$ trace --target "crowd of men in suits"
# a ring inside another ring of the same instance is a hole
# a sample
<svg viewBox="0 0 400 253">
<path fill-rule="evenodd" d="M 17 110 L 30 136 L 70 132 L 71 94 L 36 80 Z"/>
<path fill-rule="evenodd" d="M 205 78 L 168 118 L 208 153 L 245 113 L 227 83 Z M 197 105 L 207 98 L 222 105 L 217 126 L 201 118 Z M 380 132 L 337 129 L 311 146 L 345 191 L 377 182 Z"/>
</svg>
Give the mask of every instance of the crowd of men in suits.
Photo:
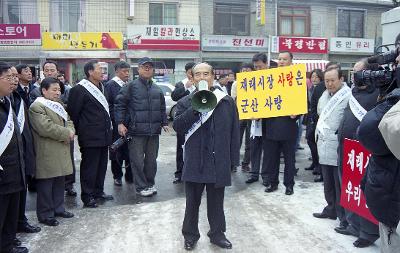
<svg viewBox="0 0 400 253">
<path fill-rule="evenodd" d="M 145 57 L 138 61 L 139 78 L 128 83 L 131 65 L 123 61 L 115 63 L 115 77 L 103 85 L 100 64 L 95 60 L 88 61 L 84 66 L 85 77 L 73 87 L 66 85 L 64 75 L 59 71 L 56 61 L 46 61 L 42 67 L 45 78 L 33 84 L 30 66 L 21 64 L 14 67 L 0 61 L 0 231 L 1 252 L 29 252 L 16 237 L 16 232 L 35 233 L 40 232 L 40 227 L 30 225 L 25 215 L 27 188 L 37 192 L 37 216 L 40 223 L 49 226 L 60 225 L 55 217 L 72 218 L 74 214 L 65 210 L 64 195 L 73 197 L 77 195 L 73 185 L 75 181 L 74 148 L 74 136 L 77 135 L 81 154 L 80 173 L 81 199 L 85 208 L 95 208 L 104 201 L 113 200 L 113 196 L 104 193 L 104 183 L 109 158 L 115 186 L 120 187 L 124 175 L 126 183 L 134 183 L 136 195 L 150 197 L 157 193 L 155 183 L 159 145 L 159 136 L 163 130 L 169 132 L 164 95 L 160 88 L 153 82 L 154 66 L 152 59 Z M 225 187 L 231 185 L 231 175 L 239 164 L 239 151 L 244 136 L 245 152 L 241 165 L 242 171 L 250 173 L 245 183 L 250 184 L 261 179 L 267 193 L 278 191 L 280 160 L 284 159 L 284 170 L 283 183 L 286 195 L 294 194 L 295 176 L 297 172 L 295 161 L 301 135 L 302 123 L 306 125 L 306 139 L 311 151 L 312 165 L 305 170 L 314 170 L 317 182 L 323 181 L 325 198 L 327 205 L 321 212 L 312 214 L 317 218 L 339 219 L 339 226 L 334 229 L 338 233 L 357 237 L 354 247 L 369 247 L 379 238 L 378 226 L 353 213 L 346 211 L 339 205 L 343 157 L 342 148 L 344 138 L 357 139 L 356 132 L 360 120 L 349 105 L 350 99 L 366 112 L 373 108 L 378 98 L 378 91 L 370 86 L 359 83 L 351 89 L 343 80 L 343 74 L 339 63 L 329 63 L 324 71 L 315 68 L 310 74 L 311 85 L 308 89 L 309 112 L 304 120 L 300 114 L 263 119 L 239 120 L 236 103 L 238 85 L 233 74 L 223 75 L 216 82 L 214 68 L 210 64 L 189 62 L 185 65 L 186 78 L 176 84 L 171 98 L 178 102 L 173 127 L 177 134 L 176 167 L 173 184 L 185 182 L 186 208 L 182 229 L 185 250 L 193 250 L 200 237 L 198 226 L 198 216 L 202 193 L 206 189 L 210 230 L 208 234 L 210 242 L 222 248 L 232 249 L 232 244 L 225 236 L 226 227 L 223 204 Z M 245 72 L 293 65 L 293 53 L 286 51 L 279 53 L 277 62 L 269 61 L 264 53 L 255 54 L 251 63 L 242 64 L 240 71 Z M 217 106 L 211 112 L 201 113 L 193 108 L 191 101 L 201 81 L 205 81 L 217 99 Z M 369 69 L 368 61 L 360 60 L 354 67 L 354 71 Z M 108 146 L 117 141 L 124 142 L 117 150 L 110 150 Z"/>
</svg>

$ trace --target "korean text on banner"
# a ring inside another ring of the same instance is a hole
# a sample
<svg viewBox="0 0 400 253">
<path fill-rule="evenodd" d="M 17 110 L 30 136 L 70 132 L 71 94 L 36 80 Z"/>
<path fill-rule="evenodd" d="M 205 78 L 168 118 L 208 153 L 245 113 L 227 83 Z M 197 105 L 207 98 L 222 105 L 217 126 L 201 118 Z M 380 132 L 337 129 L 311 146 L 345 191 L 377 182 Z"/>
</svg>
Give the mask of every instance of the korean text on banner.
<svg viewBox="0 0 400 253">
<path fill-rule="evenodd" d="M 342 182 L 341 197 L 340 204 L 345 208 L 378 225 L 378 222 L 373 216 L 370 212 L 366 204 L 365 196 L 360 187 L 360 183 L 368 165 L 371 154 L 357 141 L 348 139 L 344 140 L 343 158 L 343 162 L 342 170 L 343 168 Z"/>
<path fill-rule="evenodd" d="M 292 65 L 292 66 L 263 70 L 239 73 L 237 75 L 237 105 L 240 119 L 265 118 L 294 115 L 298 115 L 307 113 L 307 96 L 306 73 L 306 66 L 303 64 Z"/>
<path fill-rule="evenodd" d="M 42 48 L 46 50 L 118 50 L 123 49 L 123 38 L 122 33 L 118 32 L 105 32 L 101 33 L 91 32 L 42 32 Z"/>
<path fill-rule="evenodd" d="M 265 25 L 265 0 L 257 0 L 256 3 L 256 18 L 257 24 L 261 25 Z"/>
</svg>

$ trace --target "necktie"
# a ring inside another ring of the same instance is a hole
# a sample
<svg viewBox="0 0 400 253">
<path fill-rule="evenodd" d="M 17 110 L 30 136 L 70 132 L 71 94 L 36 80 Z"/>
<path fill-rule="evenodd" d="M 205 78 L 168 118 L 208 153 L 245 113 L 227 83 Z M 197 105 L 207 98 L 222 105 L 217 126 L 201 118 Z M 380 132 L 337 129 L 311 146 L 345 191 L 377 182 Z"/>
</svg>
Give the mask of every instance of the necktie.
<svg viewBox="0 0 400 253">
<path fill-rule="evenodd" d="M 28 87 L 24 87 L 25 94 L 27 95 L 28 93 Z"/>
</svg>

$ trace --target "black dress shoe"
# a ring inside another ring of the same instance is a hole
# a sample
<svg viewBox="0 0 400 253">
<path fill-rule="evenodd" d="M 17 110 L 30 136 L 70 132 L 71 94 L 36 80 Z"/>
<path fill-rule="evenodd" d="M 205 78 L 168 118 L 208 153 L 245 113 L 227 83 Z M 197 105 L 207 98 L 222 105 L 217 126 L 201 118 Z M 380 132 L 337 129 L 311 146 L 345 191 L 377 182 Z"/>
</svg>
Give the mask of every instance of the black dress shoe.
<svg viewBox="0 0 400 253">
<path fill-rule="evenodd" d="M 236 171 L 237 173 L 237 168 L 238 167 L 235 166 L 231 167 L 231 172 L 235 173 Z"/>
<path fill-rule="evenodd" d="M 17 232 L 22 233 L 37 233 L 41 231 L 41 228 L 37 226 L 33 226 L 27 223 L 26 224 L 22 225 L 24 226 L 18 227 Z"/>
<path fill-rule="evenodd" d="M 224 238 L 225 239 L 215 240 L 210 240 L 211 243 L 216 245 L 221 248 L 228 249 L 232 249 L 232 244 L 228 239 Z"/>
<path fill-rule="evenodd" d="M 120 179 L 114 179 L 114 185 L 118 186 L 122 186 L 122 180 Z"/>
<path fill-rule="evenodd" d="M 322 175 L 317 175 L 316 177 L 315 175 L 314 182 L 323 182 L 323 178 Z"/>
<path fill-rule="evenodd" d="M 314 170 L 315 166 L 314 168 L 314 165 L 310 165 L 310 166 L 305 168 L 305 170 Z"/>
<path fill-rule="evenodd" d="M 285 194 L 288 195 L 293 195 L 294 193 L 293 187 L 289 186 L 290 187 L 286 187 Z"/>
<path fill-rule="evenodd" d="M 27 253 L 29 252 L 28 248 L 24 247 L 15 247 L 13 248 L 9 251 L 6 253 Z"/>
<path fill-rule="evenodd" d="M 185 239 L 184 244 L 184 249 L 189 251 L 194 249 L 196 245 L 197 241 L 193 240 L 191 240 Z"/>
<path fill-rule="evenodd" d="M 338 234 L 348 235 L 352 235 L 352 234 L 348 229 L 347 231 L 347 227 L 341 226 L 336 227 L 334 228 L 335 232 L 340 233 Z"/>
<path fill-rule="evenodd" d="M 173 181 L 173 184 L 178 184 L 182 182 L 181 179 L 182 178 L 175 177 Z"/>
<path fill-rule="evenodd" d="M 96 199 L 91 198 L 91 199 L 88 200 L 90 201 L 84 202 L 84 207 L 91 208 L 97 208 L 98 206 L 95 200 Z"/>
<path fill-rule="evenodd" d="M 69 196 L 73 197 L 77 196 L 77 192 L 72 188 L 68 189 L 66 189 L 66 195 Z"/>
<path fill-rule="evenodd" d="M 66 211 L 65 211 L 61 213 L 56 213 L 55 216 L 58 217 L 66 218 L 70 218 L 74 217 L 74 214 L 70 212 Z"/>
<path fill-rule="evenodd" d="M 43 220 L 39 220 L 39 222 L 44 224 L 48 226 L 58 226 L 59 224 L 59 222 L 54 218 L 47 218 Z"/>
<path fill-rule="evenodd" d="M 269 183 L 265 182 L 263 182 L 262 185 L 266 187 L 269 186 Z"/>
<path fill-rule="evenodd" d="M 268 193 L 276 191 L 278 188 L 278 187 L 279 186 L 275 185 L 270 184 L 269 186 L 268 184 L 265 190 L 265 192 L 269 192 Z"/>
<path fill-rule="evenodd" d="M 316 218 L 326 219 L 327 218 L 334 220 L 336 220 L 336 216 L 332 215 L 329 215 L 323 212 L 319 213 L 313 213 L 313 216 Z"/>
<path fill-rule="evenodd" d="M 21 246 L 22 242 L 17 238 L 14 238 L 13 241 L 13 245 L 16 246 Z"/>
<path fill-rule="evenodd" d="M 252 177 L 248 178 L 245 182 L 245 183 L 250 184 L 258 181 L 258 178 L 255 178 Z"/>
<path fill-rule="evenodd" d="M 370 241 L 362 238 L 358 238 L 353 244 L 355 247 L 359 248 L 363 248 L 371 246 L 374 243 Z"/>
<path fill-rule="evenodd" d="M 98 195 L 95 196 L 95 199 L 99 199 L 105 201 L 109 201 L 114 199 L 112 195 L 108 195 L 103 192 L 102 194 Z"/>
</svg>

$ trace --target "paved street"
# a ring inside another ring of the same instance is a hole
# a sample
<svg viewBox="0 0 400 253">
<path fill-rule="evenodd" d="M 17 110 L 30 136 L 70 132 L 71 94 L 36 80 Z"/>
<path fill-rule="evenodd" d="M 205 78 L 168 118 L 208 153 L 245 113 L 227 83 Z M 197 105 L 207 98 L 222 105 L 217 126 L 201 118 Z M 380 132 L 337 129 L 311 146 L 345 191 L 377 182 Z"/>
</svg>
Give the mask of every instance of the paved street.
<svg viewBox="0 0 400 253">
<path fill-rule="evenodd" d="M 41 226 L 43 231 L 37 234 L 20 236 L 31 252 L 81 252 L 183 252 L 183 238 L 180 231 L 184 213 L 185 203 L 183 185 L 173 185 L 172 180 L 175 169 L 175 133 L 166 133 L 161 138 L 156 187 L 159 193 L 151 198 L 144 198 L 142 204 L 135 204 L 132 186 L 125 183 L 121 188 L 113 186 L 111 170 L 107 171 L 106 186 L 106 193 L 112 194 L 116 200 L 102 204 L 98 209 L 83 209 L 80 198 L 66 197 L 67 209 L 76 215 L 73 219 L 61 220 L 59 227 L 51 227 Z M 378 244 L 366 249 L 356 249 L 351 243 L 357 238 L 336 234 L 333 229 L 338 223 L 337 221 L 316 219 L 312 217 L 312 212 L 321 211 L 324 205 L 323 190 L 322 184 L 312 182 L 312 173 L 304 170 L 309 164 L 309 149 L 297 153 L 297 166 L 300 170 L 296 179 L 295 194 L 289 197 L 284 194 L 284 187 L 281 183 L 278 191 L 271 194 L 265 193 L 260 181 L 249 186 L 244 183 L 247 175 L 239 170 L 232 174 L 233 186 L 226 189 L 225 207 L 227 226 L 227 237 L 233 244 L 232 252 L 335 252 L 339 253 L 352 252 L 361 252 L 366 253 L 379 252 Z M 194 252 L 225 252 L 209 243 L 207 236 L 208 226 L 205 201 L 203 201 L 200 217 L 200 229 L 201 237 Z M 37 224 L 35 209 L 35 194 L 30 193 L 28 197 L 28 215 L 30 222 Z M 76 162 L 79 166 L 79 151 L 76 149 Z M 80 188 L 76 183 L 76 191 Z M 304 140 L 302 146 L 306 147 Z"/>
</svg>

